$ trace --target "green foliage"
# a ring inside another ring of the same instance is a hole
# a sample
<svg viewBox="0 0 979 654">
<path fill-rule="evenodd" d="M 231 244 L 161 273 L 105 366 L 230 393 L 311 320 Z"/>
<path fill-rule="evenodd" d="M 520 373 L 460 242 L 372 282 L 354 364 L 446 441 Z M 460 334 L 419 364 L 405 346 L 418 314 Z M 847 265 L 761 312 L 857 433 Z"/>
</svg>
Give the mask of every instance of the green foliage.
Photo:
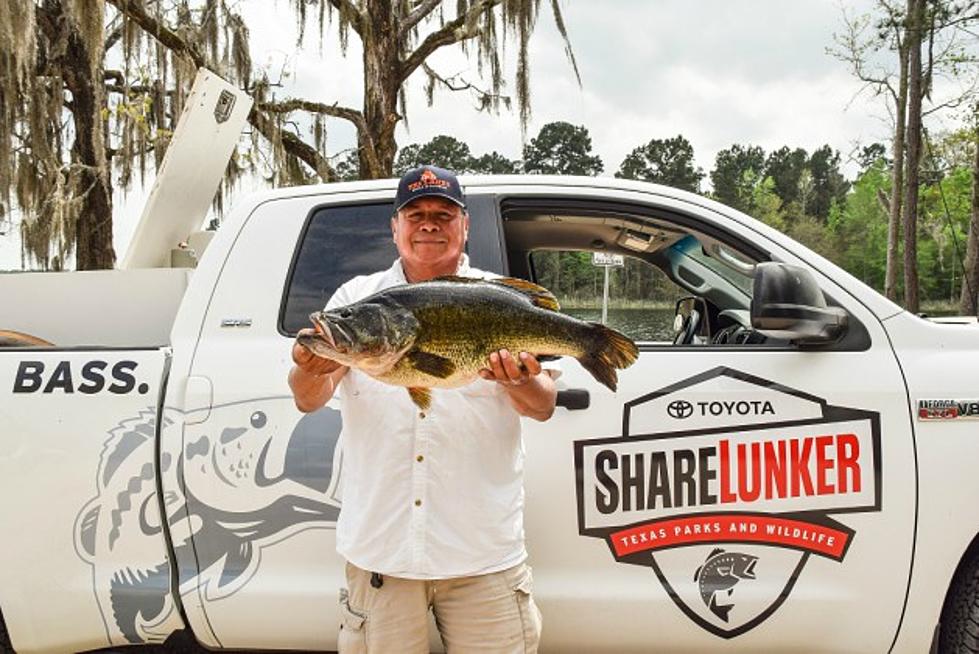
<svg viewBox="0 0 979 654">
<path fill-rule="evenodd" d="M 764 150 L 757 146 L 742 146 L 736 143 L 731 148 L 719 151 L 715 159 L 715 168 L 710 174 L 714 198 L 723 203 L 747 213 L 752 213 L 752 199 L 754 192 L 754 185 L 763 179 L 765 157 Z"/>
<path fill-rule="evenodd" d="M 652 139 L 646 144 L 636 148 L 624 159 L 615 177 L 622 178 L 643 180 L 699 193 L 699 185 L 704 176 L 703 170 L 695 166 L 693 146 L 681 135 L 668 139 Z"/>
<path fill-rule="evenodd" d="M 460 174 L 466 173 L 507 174 L 519 172 L 519 164 L 494 151 L 477 157 L 472 156 L 468 145 L 451 136 L 439 135 L 427 143 L 407 145 L 399 151 L 394 167 L 394 174 L 400 175 L 412 168 L 422 165 L 434 165 L 448 169 Z"/>
<path fill-rule="evenodd" d="M 783 204 L 798 201 L 800 194 L 800 184 L 808 159 L 808 153 L 802 148 L 791 149 L 786 145 L 769 154 L 765 164 L 765 175 L 773 180 L 773 189 Z"/>
<path fill-rule="evenodd" d="M 583 126 L 574 126 L 566 122 L 552 122 L 543 126 L 537 137 L 532 139 L 523 149 L 523 170 L 528 173 L 570 175 L 597 175 L 605 169 L 599 156 L 592 154 L 592 144 L 587 128 Z"/>
<path fill-rule="evenodd" d="M 422 165 L 434 165 L 458 172 L 466 171 L 472 158 L 468 145 L 451 136 L 445 135 L 438 135 L 426 144 L 419 146 L 408 146 L 399 152 L 395 165 L 395 173 L 399 175 L 412 168 Z"/>
<path fill-rule="evenodd" d="M 840 154 L 832 149 L 829 145 L 825 145 L 812 153 L 807 166 L 812 176 L 813 192 L 812 200 L 805 207 L 805 213 L 825 221 L 828 217 L 832 206 L 844 202 L 850 185 L 844 178 L 839 168 L 840 160 Z"/>
<path fill-rule="evenodd" d="M 469 172 L 487 174 L 514 174 L 520 172 L 520 163 L 509 159 L 494 151 L 475 158 L 470 161 Z"/>
</svg>

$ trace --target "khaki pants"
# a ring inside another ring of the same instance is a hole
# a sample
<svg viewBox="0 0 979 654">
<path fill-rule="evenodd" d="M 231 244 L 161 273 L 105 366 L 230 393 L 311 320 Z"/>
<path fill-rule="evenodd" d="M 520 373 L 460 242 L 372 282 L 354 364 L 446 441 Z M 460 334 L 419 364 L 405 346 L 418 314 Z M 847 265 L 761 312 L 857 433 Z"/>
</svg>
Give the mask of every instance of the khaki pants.
<svg viewBox="0 0 979 654">
<path fill-rule="evenodd" d="M 414 580 L 384 576 L 381 588 L 371 586 L 371 573 L 348 563 L 346 570 L 348 588 L 340 591 L 341 621 L 338 644 L 339 654 L 429 653 L 428 632 L 428 610 L 432 609 L 443 644 L 449 654 L 474 652 L 513 653 L 536 653 L 541 631 L 541 616 L 531 596 L 532 585 L 531 568 L 525 564 L 491 574 L 442 580 Z"/>
</svg>

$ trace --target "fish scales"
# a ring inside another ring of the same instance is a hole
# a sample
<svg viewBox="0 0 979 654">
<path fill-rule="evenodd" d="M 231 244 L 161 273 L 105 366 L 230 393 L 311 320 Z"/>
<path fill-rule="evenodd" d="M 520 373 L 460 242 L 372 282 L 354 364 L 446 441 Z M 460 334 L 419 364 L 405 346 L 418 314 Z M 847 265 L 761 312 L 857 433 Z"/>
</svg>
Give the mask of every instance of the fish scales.
<svg viewBox="0 0 979 654">
<path fill-rule="evenodd" d="M 514 353 L 525 351 L 537 354 L 578 356 L 582 351 L 582 330 L 575 320 L 569 320 L 562 314 L 535 307 L 527 297 L 517 292 L 477 287 L 470 293 L 461 294 L 454 289 L 444 289 L 436 287 L 420 302 L 417 293 L 410 300 L 398 293 L 391 293 L 392 299 L 409 306 L 421 325 L 413 348 L 451 359 L 458 370 L 448 378 L 438 378 L 415 369 L 409 359 L 401 358 L 389 374 L 377 377 L 382 380 L 399 384 L 451 388 L 469 383 L 479 369 L 486 367 L 488 352 L 506 349 Z"/>
</svg>

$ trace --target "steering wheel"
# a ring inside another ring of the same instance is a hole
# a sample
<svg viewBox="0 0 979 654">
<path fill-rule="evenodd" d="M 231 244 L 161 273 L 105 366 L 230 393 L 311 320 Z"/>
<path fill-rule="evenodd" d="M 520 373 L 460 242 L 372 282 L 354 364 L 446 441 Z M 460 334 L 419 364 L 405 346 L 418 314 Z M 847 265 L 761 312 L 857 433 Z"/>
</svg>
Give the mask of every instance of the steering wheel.
<svg viewBox="0 0 979 654">
<path fill-rule="evenodd" d="M 700 312 L 696 309 L 691 309 L 690 314 L 684 320 L 677 332 L 673 342 L 674 345 L 688 345 L 693 344 L 695 335 L 698 330 L 701 317 Z"/>
</svg>

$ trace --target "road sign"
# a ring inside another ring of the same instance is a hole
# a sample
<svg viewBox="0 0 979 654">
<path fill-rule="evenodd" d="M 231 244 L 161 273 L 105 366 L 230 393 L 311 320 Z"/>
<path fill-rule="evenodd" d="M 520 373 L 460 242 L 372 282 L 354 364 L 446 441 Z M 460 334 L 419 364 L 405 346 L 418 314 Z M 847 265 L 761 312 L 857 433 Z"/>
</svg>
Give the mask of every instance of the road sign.
<svg viewBox="0 0 979 654">
<path fill-rule="evenodd" d="M 620 267 L 624 266 L 624 259 L 623 255 L 603 253 L 601 252 L 593 252 L 592 264 L 596 266 L 607 267 Z"/>
</svg>

